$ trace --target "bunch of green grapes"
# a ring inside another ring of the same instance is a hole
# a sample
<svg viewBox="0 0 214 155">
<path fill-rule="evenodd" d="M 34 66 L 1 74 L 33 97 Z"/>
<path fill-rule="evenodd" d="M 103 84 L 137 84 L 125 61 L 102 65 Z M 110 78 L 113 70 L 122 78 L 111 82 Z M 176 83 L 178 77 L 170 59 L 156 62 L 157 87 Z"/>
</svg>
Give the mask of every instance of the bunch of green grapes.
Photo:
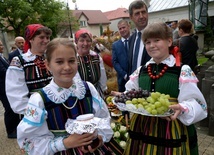
<svg viewBox="0 0 214 155">
<path fill-rule="evenodd" d="M 169 110 L 169 107 L 170 105 L 176 103 L 174 102 L 170 102 L 170 95 L 162 94 L 159 92 L 154 92 L 150 93 L 150 96 L 141 98 L 133 98 L 132 100 L 128 100 L 124 103 L 129 104 L 134 104 L 138 109 L 142 108 L 146 110 L 149 114 L 156 115 L 161 115 L 165 113 Z"/>
<path fill-rule="evenodd" d="M 170 99 L 170 95 L 160 94 L 162 93 L 156 92 L 152 92 L 150 96 L 146 99 L 148 103 L 148 105 L 144 107 L 146 111 L 153 115 L 158 115 L 159 113 L 159 115 L 163 114 L 169 110 L 169 107 L 171 104 L 169 100 Z"/>
</svg>

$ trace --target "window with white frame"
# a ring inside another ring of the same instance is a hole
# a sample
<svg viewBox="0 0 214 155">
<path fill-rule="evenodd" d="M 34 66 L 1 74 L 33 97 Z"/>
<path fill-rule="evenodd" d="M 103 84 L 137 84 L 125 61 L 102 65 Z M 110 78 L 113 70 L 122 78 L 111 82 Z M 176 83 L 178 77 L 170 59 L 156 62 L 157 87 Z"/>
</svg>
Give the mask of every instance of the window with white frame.
<svg viewBox="0 0 214 155">
<path fill-rule="evenodd" d="M 80 21 L 80 27 L 86 27 L 87 25 L 86 21 Z"/>
</svg>

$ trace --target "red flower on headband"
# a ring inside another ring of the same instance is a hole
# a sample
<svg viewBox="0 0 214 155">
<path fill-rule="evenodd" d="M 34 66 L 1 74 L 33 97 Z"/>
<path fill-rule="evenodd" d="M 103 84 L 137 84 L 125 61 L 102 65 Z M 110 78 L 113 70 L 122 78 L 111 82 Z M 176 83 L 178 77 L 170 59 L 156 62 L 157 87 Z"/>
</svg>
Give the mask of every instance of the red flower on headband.
<svg viewBox="0 0 214 155">
<path fill-rule="evenodd" d="M 44 27 L 43 25 L 39 24 L 32 24 L 28 25 L 25 29 L 25 41 L 24 48 L 24 52 L 28 52 L 27 51 L 30 47 L 30 42 L 29 42 L 32 38 L 35 33 L 39 28 Z"/>
</svg>

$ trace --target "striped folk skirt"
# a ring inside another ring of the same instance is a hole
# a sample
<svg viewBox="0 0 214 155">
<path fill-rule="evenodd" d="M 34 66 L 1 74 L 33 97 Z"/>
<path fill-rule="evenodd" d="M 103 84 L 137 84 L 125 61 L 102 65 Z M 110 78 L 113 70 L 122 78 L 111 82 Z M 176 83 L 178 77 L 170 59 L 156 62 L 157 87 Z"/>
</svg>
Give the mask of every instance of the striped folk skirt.
<svg viewBox="0 0 214 155">
<path fill-rule="evenodd" d="M 197 134 L 194 125 L 186 126 L 181 123 L 178 119 L 174 121 L 168 121 L 162 118 L 156 117 L 150 117 L 137 114 L 134 114 L 131 119 L 129 134 L 129 138 L 127 142 L 127 146 L 124 152 L 124 155 L 180 155 L 198 155 Z"/>
</svg>

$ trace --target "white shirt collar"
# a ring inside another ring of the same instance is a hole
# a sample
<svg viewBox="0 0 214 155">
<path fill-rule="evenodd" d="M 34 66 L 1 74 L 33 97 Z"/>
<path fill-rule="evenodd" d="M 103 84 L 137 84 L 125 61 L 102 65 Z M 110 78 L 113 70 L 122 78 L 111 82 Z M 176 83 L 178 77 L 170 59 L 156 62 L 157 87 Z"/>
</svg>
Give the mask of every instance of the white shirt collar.
<svg viewBox="0 0 214 155">
<path fill-rule="evenodd" d="M 125 40 L 129 40 L 129 38 L 126 39 L 122 37 L 121 40 L 123 42 L 125 42 Z"/>
<path fill-rule="evenodd" d="M 22 54 L 23 59 L 27 62 L 28 62 L 32 61 L 36 59 L 36 55 L 35 55 L 32 53 L 31 52 L 29 48 L 27 52 L 27 53 Z"/>
<path fill-rule="evenodd" d="M 169 67 L 173 67 L 175 64 L 175 60 L 174 56 L 170 54 L 169 57 L 162 61 L 161 63 L 168 65 Z M 146 64 L 146 68 L 149 64 L 155 64 L 156 63 L 153 59 L 152 57 Z"/>
</svg>

